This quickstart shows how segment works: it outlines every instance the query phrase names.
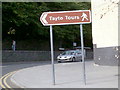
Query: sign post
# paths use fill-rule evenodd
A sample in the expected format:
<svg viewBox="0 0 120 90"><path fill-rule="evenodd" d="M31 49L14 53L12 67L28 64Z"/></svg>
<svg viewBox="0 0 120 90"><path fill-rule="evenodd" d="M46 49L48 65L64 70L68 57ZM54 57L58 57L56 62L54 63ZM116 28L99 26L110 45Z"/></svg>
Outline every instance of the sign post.
<svg viewBox="0 0 120 90"><path fill-rule="evenodd" d="M81 46L82 54L83 70L83 76L85 86L86 84L86 80L85 67L84 52L84 48L83 35L83 31L82 24L92 23L91 22L91 15L90 10L78 10L74 11L67 11L51 12L46 12L42 13L41 18L40 16L40 20L44 26L50 26L50 33L51 49L51 55L52 71L53 85L55 85L55 72L54 61L53 46L53 40L52 29L52 25L61 25L76 24L80 24L80 30L81 34L80 32L81 40Z"/></svg>
<svg viewBox="0 0 120 90"><path fill-rule="evenodd" d="M52 29L52 25L50 25L50 36L51 48L51 57L52 69L52 75L53 81L53 85L55 85L55 72L54 63L54 59L53 46L53 38Z"/></svg>
<svg viewBox="0 0 120 90"><path fill-rule="evenodd" d="M85 86L86 84L86 79L85 66L84 53L84 46L83 35L83 31L82 24L80 24L80 32L81 40L81 44L82 56L83 69L83 79Z"/></svg>

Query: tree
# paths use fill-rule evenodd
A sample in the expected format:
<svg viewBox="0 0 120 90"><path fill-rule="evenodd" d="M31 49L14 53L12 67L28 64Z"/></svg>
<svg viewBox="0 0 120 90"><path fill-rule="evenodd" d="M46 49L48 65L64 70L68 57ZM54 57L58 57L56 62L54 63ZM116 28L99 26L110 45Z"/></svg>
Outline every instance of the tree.
<svg viewBox="0 0 120 90"><path fill-rule="evenodd" d="M44 41L44 40L49 39L49 27L44 27L41 23L39 19L41 14L44 12L53 11L77 10L86 10L90 9L91 5L90 2L3 2L2 6L3 14L2 12L3 16L2 24L3 26L3 40L9 38L18 40L33 39L40 39ZM68 25L64 26L54 26L54 36L56 37L55 40L60 40L61 45L59 46L62 46L62 42L65 42L69 47L71 43L75 41L79 43L80 37L79 29L79 25ZM84 25L84 32L85 40L87 41L92 39L91 36L91 25ZM88 47L89 45L90 47L91 43L90 44L86 42ZM14 35L13 33L12 29L13 31L14 29Z"/></svg>

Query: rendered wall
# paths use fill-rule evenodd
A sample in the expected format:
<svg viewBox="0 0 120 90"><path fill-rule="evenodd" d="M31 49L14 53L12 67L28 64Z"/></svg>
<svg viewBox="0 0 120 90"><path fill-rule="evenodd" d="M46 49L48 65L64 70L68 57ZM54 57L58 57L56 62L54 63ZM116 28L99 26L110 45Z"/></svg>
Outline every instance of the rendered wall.
<svg viewBox="0 0 120 90"><path fill-rule="evenodd" d="M119 59L118 65L120 65L120 0L119 0L118 5L118 47L119 45L118 50L118 61Z"/></svg>
<svg viewBox="0 0 120 90"><path fill-rule="evenodd" d="M118 39L118 29L119 23L118 25L119 18L118 20L119 16L118 18L119 3L118 5L119 0L93 0L91 1L92 7L92 33L93 37L94 53L94 59L96 64L105 65L118 65L119 57L118 53L119 49L120 43Z"/></svg>

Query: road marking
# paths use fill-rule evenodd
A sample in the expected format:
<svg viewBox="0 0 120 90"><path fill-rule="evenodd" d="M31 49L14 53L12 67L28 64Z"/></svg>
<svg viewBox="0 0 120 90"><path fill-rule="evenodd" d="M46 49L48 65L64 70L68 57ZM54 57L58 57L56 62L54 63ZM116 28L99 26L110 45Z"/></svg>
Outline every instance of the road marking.
<svg viewBox="0 0 120 90"><path fill-rule="evenodd" d="M8 75L10 73L7 74L0 78L0 85L2 88L6 88L5 87L2 83L2 79Z"/></svg>
<svg viewBox="0 0 120 90"><path fill-rule="evenodd" d="M7 84L6 80L7 82L7 78L14 74L16 71L12 72L3 79L3 81L7 88L12 88Z"/></svg>
<svg viewBox="0 0 120 90"><path fill-rule="evenodd" d="M3 88L13 88L9 86L6 81L7 81L8 77L9 77L15 73L16 72L18 71L12 71L14 72L10 72L6 74L2 77L0 79L0 86ZM3 80L3 84L2 82Z"/></svg>
<svg viewBox="0 0 120 90"><path fill-rule="evenodd" d="M2 82L2 81L5 77L11 73L11 72L6 74L1 78L0 79L0 85L3 87L1 88L5 88L5 87Z"/></svg>

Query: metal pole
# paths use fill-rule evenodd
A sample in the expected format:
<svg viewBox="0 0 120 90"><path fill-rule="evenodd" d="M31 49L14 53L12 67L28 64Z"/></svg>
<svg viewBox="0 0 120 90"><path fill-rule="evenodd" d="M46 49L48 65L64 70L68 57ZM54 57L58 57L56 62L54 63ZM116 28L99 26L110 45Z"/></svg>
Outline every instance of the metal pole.
<svg viewBox="0 0 120 90"><path fill-rule="evenodd" d="M53 40L52 29L52 25L50 25L50 36L51 48L51 57L52 69L52 73L53 85L55 85L55 71L54 64L54 60L53 47Z"/></svg>
<svg viewBox="0 0 120 90"><path fill-rule="evenodd" d="M83 35L83 31L82 24L80 24L80 32L81 40L81 44L82 56L83 69L83 75L84 83L86 86L86 77L85 70L85 66L84 53L84 46Z"/></svg>

